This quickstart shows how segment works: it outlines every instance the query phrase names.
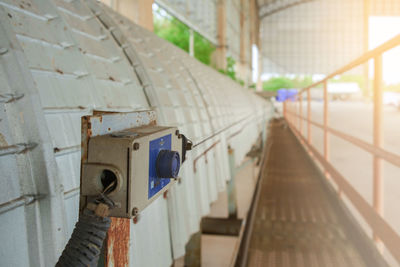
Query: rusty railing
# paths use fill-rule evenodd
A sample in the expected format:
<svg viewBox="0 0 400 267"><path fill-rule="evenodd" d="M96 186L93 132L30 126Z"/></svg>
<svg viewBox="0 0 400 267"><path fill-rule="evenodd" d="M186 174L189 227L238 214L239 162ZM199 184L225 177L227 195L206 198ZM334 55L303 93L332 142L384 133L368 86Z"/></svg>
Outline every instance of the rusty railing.
<svg viewBox="0 0 400 267"><path fill-rule="evenodd" d="M331 177L338 187L338 193L346 195L351 202L371 228L373 232L373 238L380 249L379 244L383 243L395 259L400 263L400 235L383 219L383 162L384 160L400 168L400 156L383 149L383 108L382 97L383 93L382 78L382 55L387 51L400 45L400 34L375 49L369 51L350 63L326 77L322 80L306 88L300 90L295 101L286 100L283 104L283 114L290 127L316 160L320 162L324 169L325 175ZM373 107L373 143L371 144L360 139L334 129L329 126L328 102L328 91L327 86L329 79L346 72L354 68L363 64L368 64L369 60L374 60ZM373 156L373 202L372 206L368 203L356 189L335 168L330 162L330 134L338 137L372 154ZM311 120L311 89L319 85L323 85L323 125ZM323 130L323 155L312 145L312 125L313 125ZM303 116L303 94L306 94L307 104L307 117ZM303 137L303 122L307 123L307 137Z"/></svg>

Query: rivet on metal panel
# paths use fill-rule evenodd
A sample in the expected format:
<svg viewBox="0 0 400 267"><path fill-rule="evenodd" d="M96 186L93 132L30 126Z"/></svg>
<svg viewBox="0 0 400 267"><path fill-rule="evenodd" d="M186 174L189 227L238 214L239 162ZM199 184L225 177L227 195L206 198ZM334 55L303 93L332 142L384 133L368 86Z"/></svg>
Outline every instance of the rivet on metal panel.
<svg viewBox="0 0 400 267"><path fill-rule="evenodd" d="M15 94L10 93L8 94L0 94L0 103L9 103L17 100L22 98L23 96L24 98L24 94L20 93L13 93Z"/></svg>
<svg viewBox="0 0 400 267"><path fill-rule="evenodd" d="M90 73L77 71L72 74L74 74L76 79L79 79L89 75L89 74Z"/></svg>
<svg viewBox="0 0 400 267"><path fill-rule="evenodd" d="M106 35L102 35L97 38L97 39L101 41L108 39L108 36Z"/></svg>
<svg viewBox="0 0 400 267"><path fill-rule="evenodd" d="M2 156L12 154L19 154L27 152L27 151L32 149L38 145L35 143L21 143L19 144L12 145L10 146L0 147L0 156Z"/></svg>
<svg viewBox="0 0 400 267"><path fill-rule="evenodd" d="M111 56L110 61L113 63L117 62L121 60L121 58L117 56L113 57L112 58Z"/></svg>
<svg viewBox="0 0 400 267"><path fill-rule="evenodd" d="M135 206L132 210L132 216L135 216L139 213L139 209L136 207Z"/></svg>
<svg viewBox="0 0 400 267"><path fill-rule="evenodd" d="M94 18L96 16L86 16L82 18L84 19L82 20L87 21Z"/></svg>
<svg viewBox="0 0 400 267"><path fill-rule="evenodd" d="M134 143L133 146L134 151L135 150L139 150L140 146L140 144L138 143Z"/></svg>
<svg viewBox="0 0 400 267"><path fill-rule="evenodd" d="M6 54L8 52L8 48L3 47L1 48L0 49L0 55Z"/></svg>
<svg viewBox="0 0 400 267"><path fill-rule="evenodd" d="M55 19L59 17L56 15L49 14L45 14L44 16L48 22L49 21L50 21Z"/></svg>
<svg viewBox="0 0 400 267"><path fill-rule="evenodd" d="M75 44L65 42L61 42L60 45L63 49L67 49L73 47L74 45Z"/></svg>
<svg viewBox="0 0 400 267"><path fill-rule="evenodd" d="M122 80L123 85L127 85L132 83L132 80L128 79L129 80Z"/></svg>
<svg viewBox="0 0 400 267"><path fill-rule="evenodd" d="M20 197L1 204L0 205L0 214L24 205L28 205L31 204L37 200L45 197L45 195L24 195Z"/></svg>

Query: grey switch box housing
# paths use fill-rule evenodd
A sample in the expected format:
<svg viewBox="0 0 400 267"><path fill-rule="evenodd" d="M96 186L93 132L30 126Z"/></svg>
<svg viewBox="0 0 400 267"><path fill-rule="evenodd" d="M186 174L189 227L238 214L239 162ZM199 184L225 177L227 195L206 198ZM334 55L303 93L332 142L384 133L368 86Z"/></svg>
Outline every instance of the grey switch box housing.
<svg viewBox="0 0 400 267"><path fill-rule="evenodd" d="M117 206L110 211L110 216L131 218L141 211L170 187L176 181L173 179L157 177L155 168L158 152L162 150L169 150L181 153L182 149L182 141L177 133L177 127L166 127L150 125L141 127L124 130L110 134L93 137L89 139L87 160L82 167L82 176L81 195L86 197L97 196L107 188L112 191L107 195Z"/></svg>

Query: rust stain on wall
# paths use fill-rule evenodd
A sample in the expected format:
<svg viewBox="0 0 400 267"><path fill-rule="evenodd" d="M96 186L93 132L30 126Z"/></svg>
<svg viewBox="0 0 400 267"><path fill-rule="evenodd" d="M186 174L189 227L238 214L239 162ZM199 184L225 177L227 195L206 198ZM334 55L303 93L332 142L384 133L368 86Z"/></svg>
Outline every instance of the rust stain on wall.
<svg viewBox="0 0 400 267"><path fill-rule="evenodd" d="M0 146L8 146L8 144L3 134L0 133Z"/></svg>
<svg viewBox="0 0 400 267"><path fill-rule="evenodd" d="M106 266L111 266L120 267L129 265L129 251L130 229L130 219L123 218L119 218L111 217L112 222L107 235L106 254Z"/></svg>

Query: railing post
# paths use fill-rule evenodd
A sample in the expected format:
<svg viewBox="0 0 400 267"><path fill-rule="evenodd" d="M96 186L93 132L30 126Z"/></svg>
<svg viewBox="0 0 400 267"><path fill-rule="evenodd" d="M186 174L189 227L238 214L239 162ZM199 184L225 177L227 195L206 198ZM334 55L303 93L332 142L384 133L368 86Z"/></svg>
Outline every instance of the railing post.
<svg viewBox="0 0 400 267"><path fill-rule="evenodd" d="M201 265L201 234L202 234L201 230L192 235L185 247L184 266L191 267L200 267Z"/></svg>
<svg viewBox="0 0 400 267"><path fill-rule="evenodd" d="M227 187L228 202L228 206L229 218L237 218L237 203L236 192L235 183L236 171L235 158L234 151L229 145L228 147L228 154L229 162L230 174L231 178L228 182Z"/></svg>
<svg viewBox="0 0 400 267"><path fill-rule="evenodd" d="M328 100L328 94L327 81L325 80L323 84L323 100L324 98L323 104L323 114L324 138L324 159L329 162L330 146L328 130L329 121L328 106L329 101ZM328 174L326 171L325 173L326 177Z"/></svg>
<svg viewBox="0 0 400 267"><path fill-rule="evenodd" d="M287 100L283 101L283 117L287 120L288 120L287 115L287 101L285 101Z"/></svg>
<svg viewBox="0 0 400 267"><path fill-rule="evenodd" d="M312 134L311 133L311 91L310 93L311 89L312 88L308 88L307 91L307 142L311 145Z"/></svg>
<svg viewBox="0 0 400 267"><path fill-rule="evenodd" d="M302 97L302 93L300 93L299 96L299 121L300 119L299 125L299 129L300 135L302 135L303 129L303 112Z"/></svg>
<svg viewBox="0 0 400 267"><path fill-rule="evenodd" d="M295 129L299 130L299 126L300 122L299 116L295 116L298 115L299 115L299 94L297 94L295 100L295 104L293 105L294 113L293 112L294 121L293 125L295 128Z"/></svg>
<svg viewBox="0 0 400 267"><path fill-rule="evenodd" d="M382 54L374 58L374 96L373 137L373 143L376 148L383 148L383 123L382 116L383 118L382 95ZM383 162L381 158L374 155L373 162L373 207L379 215L383 216ZM380 240L375 233L373 237L379 249Z"/></svg>

